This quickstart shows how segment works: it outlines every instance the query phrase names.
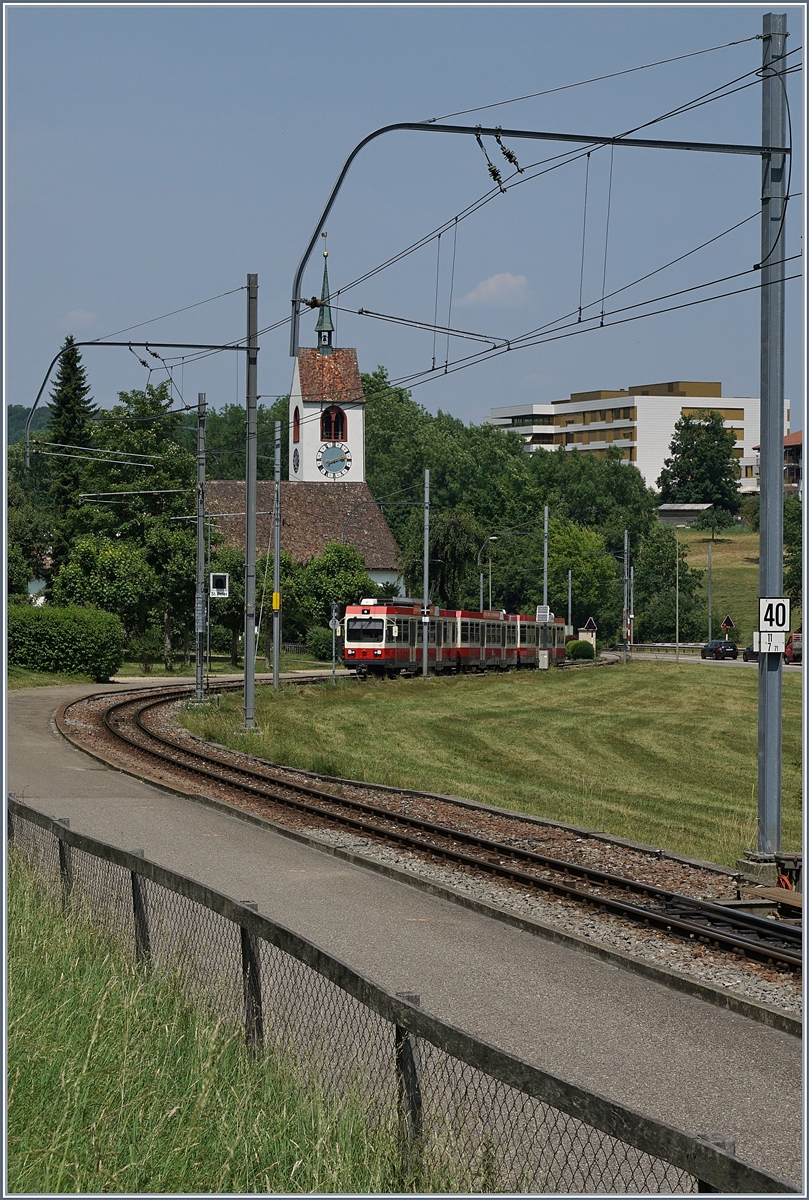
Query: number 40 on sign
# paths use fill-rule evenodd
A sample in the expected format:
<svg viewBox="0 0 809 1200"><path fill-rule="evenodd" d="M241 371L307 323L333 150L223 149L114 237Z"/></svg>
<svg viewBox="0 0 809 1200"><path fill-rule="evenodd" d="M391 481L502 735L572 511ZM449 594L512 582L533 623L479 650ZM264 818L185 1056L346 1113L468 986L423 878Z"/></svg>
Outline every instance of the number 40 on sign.
<svg viewBox="0 0 809 1200"><path fill-rule="evenodd" d="M785 636L790 626L790 602L789 598L759 598L759 651L774 653L784 653Z"/></svg>

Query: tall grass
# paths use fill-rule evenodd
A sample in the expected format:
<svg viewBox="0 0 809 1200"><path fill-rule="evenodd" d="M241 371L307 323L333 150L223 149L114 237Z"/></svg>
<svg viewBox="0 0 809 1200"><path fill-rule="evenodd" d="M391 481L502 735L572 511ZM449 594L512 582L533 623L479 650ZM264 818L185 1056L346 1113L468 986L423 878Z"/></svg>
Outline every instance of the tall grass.
<svg viewBox="0 0 809 1200"><path fill-rule="evenodd" d="M242 702L238 695L223 696L220 709L210 707L183 714L183 722L200 736L265 756L273 761L330 774L452 794L606 832L729 865L756 842L757 678L755 671L685 664L640 662L602 670L530 673L356 684L256 692L257 733L239 732ZM800 678L784 677L784 847L800 849Z"/></svg>
<svg viewBox="0 0 809 1200"><path fill-rule="evenodd" d="M58 901L38 884L25 863L12 850L9 861L8 966L8 1191L41 1193L80 1192L370 1192L452 1190L452 1180L404 1176L393 1131L370 1127L358 1101L328 1099L316 1088L305 1088L275 1060L249 1058L241 1036L189 1002L176 980L146 976L81 914L63 915Z"/></svg>

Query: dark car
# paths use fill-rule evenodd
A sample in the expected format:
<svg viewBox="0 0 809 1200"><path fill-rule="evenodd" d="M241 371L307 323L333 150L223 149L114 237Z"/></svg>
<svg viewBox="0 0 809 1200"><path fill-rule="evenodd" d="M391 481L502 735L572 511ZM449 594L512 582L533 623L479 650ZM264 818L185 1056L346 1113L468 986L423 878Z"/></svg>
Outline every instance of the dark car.
<svg viewBox="0 0 809 1200"><path fill-rule="evenodd" d="M752 644L743 650L743 660L746 662L758 662L759 653L757 649L756 650Z"/></svg>
<svg viewBox="0 0 809 1200"><path fill-rule="evenodd" d="M736 643L728 640L713 639L701 649L701 656L703 659L712 658L719 660L726 659L736 659L738 656L738 648Z"/></svg>

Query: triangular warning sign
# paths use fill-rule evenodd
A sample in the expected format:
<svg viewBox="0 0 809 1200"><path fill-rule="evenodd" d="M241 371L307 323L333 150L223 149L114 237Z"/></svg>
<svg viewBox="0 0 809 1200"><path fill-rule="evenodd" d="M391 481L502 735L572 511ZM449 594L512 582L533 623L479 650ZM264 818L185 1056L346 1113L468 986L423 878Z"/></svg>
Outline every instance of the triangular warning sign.
<svg viewBox="0 0 809 1200"><path fill-rule="evenodd" d="M730 616L731 615L727 615L722 623L722 628L729 629L735 628L735 624Z"/></svg>
<svg viewBox="0 0 809 1200"><path fill-rule="evenodd" d="M597 632L597 626L594 620L591 615L583 627L584 631L593 632Z"/></svg>

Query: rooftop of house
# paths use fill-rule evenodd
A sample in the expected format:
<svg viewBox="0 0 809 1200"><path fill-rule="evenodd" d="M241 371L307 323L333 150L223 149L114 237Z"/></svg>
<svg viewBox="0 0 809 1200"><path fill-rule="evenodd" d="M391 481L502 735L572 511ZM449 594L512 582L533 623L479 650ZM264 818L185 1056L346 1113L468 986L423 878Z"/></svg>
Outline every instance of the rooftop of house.
<svg viewBox="0 0 809 1200"><path fill-rule="evenodd" d="M281 482L282 550L290 554L294 561L303 562L320 555L328 542L343 542L353 546L364 556L367 570L398 570L400 565L399 548L367 483ZM228 480L206 482L206 506L229 547L245 548L245 482ZM256 538L258 555L272 548L273 532L274 482L258 481L257 488Z"/></svg>

